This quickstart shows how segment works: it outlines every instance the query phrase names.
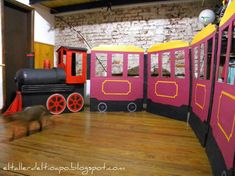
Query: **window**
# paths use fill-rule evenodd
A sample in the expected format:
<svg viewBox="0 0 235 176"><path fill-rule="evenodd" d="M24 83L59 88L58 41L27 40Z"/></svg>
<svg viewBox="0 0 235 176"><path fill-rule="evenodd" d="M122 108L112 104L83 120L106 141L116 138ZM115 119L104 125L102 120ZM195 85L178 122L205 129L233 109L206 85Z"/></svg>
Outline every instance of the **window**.
<svg viewBox="0 0 235 176"><path fill-rule="evenodd" d="M195 47L193 51L194 55L193 59L194 57L194 77L197 78L198 78L198 47Z"/></svg>
<svg viewBox="0 0 235 176"><path fill-rule="evenodd" d="M171 73L170 62L170 52L166 52L162 54L162 76L165 77L171 77Z"/></svg>
<svg viewBox="0 0 235 176"><path fill-rule="evenodd" d="M66 53L67 55L66 50L63 50L63 49L59 51L58 54L58 64L62 64L62 63L66 65Z"/></svg>
<svg viewBox="0 0 235 176"><path fill-rule="evenodd" d="M221 42L221 46L220 46L221 48L219 62L218 82L224 82L225 76L225 72L224 65L225 67L226 54L228 43L228 26L223 32L222 30Z"/></svg>
<svg viewBox="0 0 235 176"><path fill-rule="evenodd" d="M128 76L139 76L139 54L128 54Z"/></svg>
<svg viewBox="0 0 235 176"><path fill-rule="evenodd" d="M205 54L205 46L203 42L200 46L200 65L199 63L200 67L199 74L199 79L204 79L204 68Z"/></svg>
<svg viewBox="0 0 235 176"><path fill-rule="evenodd" d="M151 54L150 58L151 56L151 76L156 77L160 76L159 75L159 69L158 58L158 54Z"/></svg>
<svg viewBox="0 0 235 176"><path fill-rule="evenodd" d="M63 50L63 62L66 66L66 56L67 54L66 50Z"/></svg>
<svg viewBox="0 0 235 176"><path fill-rule="evenodd" d="M235 20L233 23L232 29L231 44L231 49L229 57L229 61L228 74L227 83L232 85L234 84L235 74Z"/></svg>
<svg viewBox="0 0 235 176"><path fill-rule="evenodd" d="M72 53L72 71L71 69L72 73L72 76L81 76L82 74L82 61L83 55L80 53Z"/></svg>
<svg viewBox="0 0 235 176"><path fill-rule="evenodd" d="M112 54L112 76L122 76L123 74L123 54Z"/></svg>
<svg viewBox="0 0 235 176"><path fill-rule="evenodd" d="M207 66L206 70L207 74L206 72L206 79L209 80L210 80L211 71L211 67L213 66L211 62L212 60L212 54L213 42L213 38L211 38L211 39L207 41L207 61L206 68Z"/></svg>
<svg viewBox="0 0 235 176"><path fill-rule="evenodd" d="M184 50L179 50L181 51L176 51L175 54L175 77L178 78L185 78L185 54Z"/></svg>
<svg viewBox="0 0 235 176"><path fill-rule="evenodd" d="M59 51L58 53L57 51L57 55L58 61L57 59L59 65L60 63L61 65L62 60L61 55L61 51Z"/></svg>
<svg viewBox="0 0 235 176"><path fill-rule="evenodd" d="M96 73L96 76L101 77L106 77L107 75L107 54L103 53L96 53L95 56L96 64L94 65L96 65L95 69Z"/></svg>

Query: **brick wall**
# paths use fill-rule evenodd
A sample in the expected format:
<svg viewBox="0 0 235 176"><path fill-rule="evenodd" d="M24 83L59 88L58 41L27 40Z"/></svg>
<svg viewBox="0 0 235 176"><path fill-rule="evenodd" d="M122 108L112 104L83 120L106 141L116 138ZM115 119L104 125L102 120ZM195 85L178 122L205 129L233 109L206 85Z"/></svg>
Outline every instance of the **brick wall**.
<svg viewBox="0 0 235 176"><path fill-rule="evenodd" d="M204 9L209 8L214 8L213 4L207 2L203 7L201 1L194 2L167 4L155 4L149 5L147 4L143 6L127 7L113 8L111 12L106 10L106 8L88 12L81 12L74 14L60 16L63 20L75 27L76 30L81 32L92 47L102 44L133 44L145 49L149 48L152 44L178 39L180 40L191 41L194 35L203 27L198 20L199 13ZM55 31L56 35L55 40L57 48L62 45L78 47L87 47L81 38L62 21L58 18L56 18L55 27Z"/></svg>

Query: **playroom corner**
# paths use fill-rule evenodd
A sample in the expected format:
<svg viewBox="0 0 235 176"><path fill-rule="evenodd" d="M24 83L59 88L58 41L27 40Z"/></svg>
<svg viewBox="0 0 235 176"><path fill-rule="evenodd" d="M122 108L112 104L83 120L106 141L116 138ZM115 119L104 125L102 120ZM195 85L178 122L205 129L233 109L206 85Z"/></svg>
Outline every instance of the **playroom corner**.
<svg viewBox="0 0 235 176"><path fill-rule="evenodd" d="M130 0L0 0L0 138L0 176L55 176L59 175L68 176L83 175L112 176L235 176L235 87L235 0L150 0L146 1Z"/></svg>

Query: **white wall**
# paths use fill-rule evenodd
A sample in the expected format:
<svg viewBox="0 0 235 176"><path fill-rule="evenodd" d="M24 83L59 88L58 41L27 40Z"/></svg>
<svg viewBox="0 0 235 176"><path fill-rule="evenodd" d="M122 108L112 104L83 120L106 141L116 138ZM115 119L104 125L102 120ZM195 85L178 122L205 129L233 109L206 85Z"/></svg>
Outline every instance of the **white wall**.
<svg viewBox="0 0 235 176"><path fill-rule="evenodd" d="M34 41L35 41L48 44L55 45L55 41L54 24L54 15L51 15L49 9L43 6L39 5L34 5L36 6L31 6L35 9L34 20ZM2 109L3 105L3 71L1 65L0 67L0 109ZM2 64L2 35L1 31L0 34L0 64ZM28 6L29 6L29 0L15 0ZM2 22L0 17L0 32L2 29ZM0 7L0 14L2 14L1 9ZM1 6L1 2L4 0L0 0L0 4Z"/></svg>
<svg viewBox="0 0 235 176"><path fill-rule="evenodd" d="M49 9L39 5L35 6L34 5L35 10L34 29L34 39L35 41L53 45L55 44L55 40L54 23L54 15L51 15Z"/></svg>

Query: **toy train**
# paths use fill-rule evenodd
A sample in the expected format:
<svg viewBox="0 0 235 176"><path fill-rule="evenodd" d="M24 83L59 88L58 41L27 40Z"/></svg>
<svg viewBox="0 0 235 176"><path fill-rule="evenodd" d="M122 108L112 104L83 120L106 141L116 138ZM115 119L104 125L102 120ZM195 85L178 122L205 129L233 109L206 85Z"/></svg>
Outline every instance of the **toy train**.
<svg viewBox="0 0 235 176"><path fill-rule="evenodd" d="M199 139L200 143L204 146L211 162L214 175L227 175L232 176L235 172L235 107L235 87L234 83L235 75L235 1L232 1L227 8L218 28L211 24L206 27L195 36L191 44L181 41L173 41L154 45L148 49L147 59L145 59L143 49L132 46L102 46L93 48L91 52L90 87L90 110L103 112L108 111L127 111L131 112L143 110L144 99L147 99L147 106L146 111L185 121L187 120ZM83 97L84 85L86 78L86 49L78 48L61 47L58 51L58 68L50 70L33 70L25 69L18 72L16 77L16 81L23 98L23 106L35 104L45 104L52 114L59 114L65 111L77 112L83 108L84 101Z"/></svg>
<svg viewBox="0 0 235 176"><path fill-rule="evenodd" d="M84 104L84 84L86 80L86 67L87 49L83 48L61 47L57 50L58 54L58 68L48 69L22 69L17 72L15 79L18 89L22 96L22 103L23 107L40 104L45 105L49 111L53 114L59 114L63 112L78 112L83 108Z"/></svg>

